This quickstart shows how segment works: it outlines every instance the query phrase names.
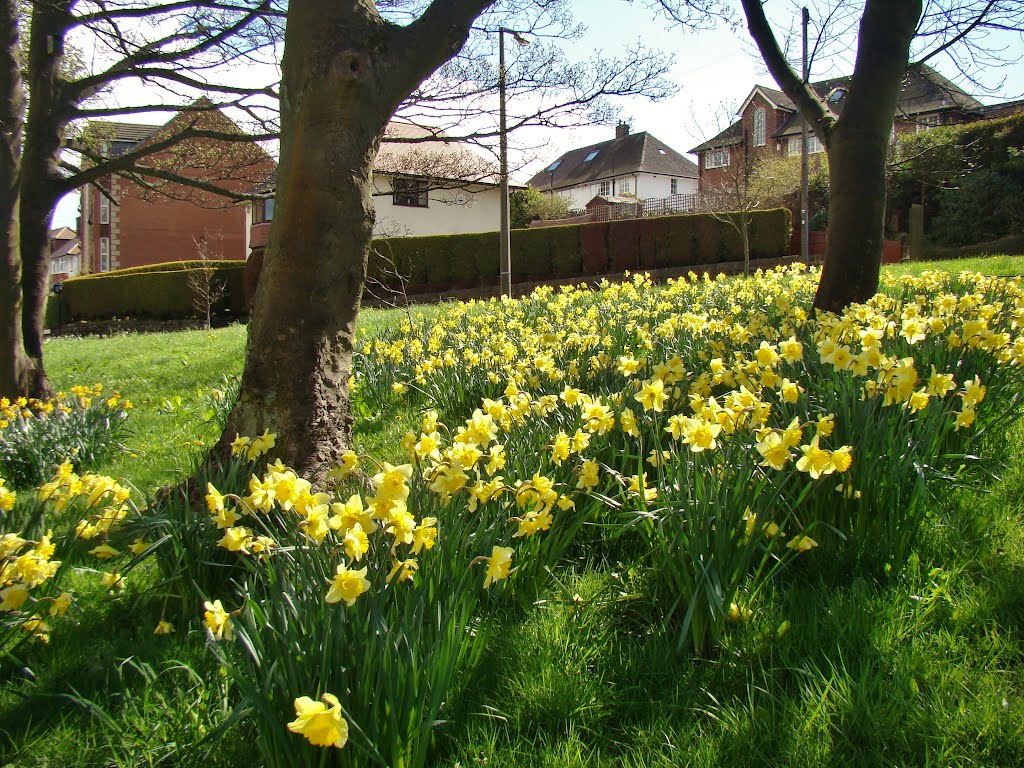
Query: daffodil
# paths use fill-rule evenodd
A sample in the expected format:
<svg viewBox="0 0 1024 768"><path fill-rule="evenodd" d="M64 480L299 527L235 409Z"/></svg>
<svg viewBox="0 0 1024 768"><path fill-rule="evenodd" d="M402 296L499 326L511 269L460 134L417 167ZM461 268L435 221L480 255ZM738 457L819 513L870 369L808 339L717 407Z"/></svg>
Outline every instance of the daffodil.
<svg viewBox="0 0 1024 768"><path fill-rule="evenodd" d="M229 614L223 607L219 599L211 602L209 601L204 602L204 621L207 628L214 638L217 640L229 641L233 639L233 625Z"/></svg>
<svg viewBox="0 0 1024 768"><path fill-rule="evenodd" d="M515 550L509 547L493 546L491 555L485 559L487 567L484 583L484 589L488 588L494 583L508 577L511 566L511 561Z"/></svg>
<svg viewBox="0 0 1024 768"><path fill-rule="evenodd" d="M369 581L365 578L367 571L366 567L357 570L348 568L345 564L339 564L336 569L336 574L330 583L330 587L325 598L326 602L332 604L342 601L350 608L354 605L358 597L367 591L371 586Z"/></svg>
<svg viewBox="0 0 1024 768"><path fill-rule="evenodd" d="M286 725L291 732L304 736L313 746L343 748L347 742L349 734L349 725L342 712L339 700L333 694L325 693L319 702L305 696L294 699L296 719Z"/></svg>

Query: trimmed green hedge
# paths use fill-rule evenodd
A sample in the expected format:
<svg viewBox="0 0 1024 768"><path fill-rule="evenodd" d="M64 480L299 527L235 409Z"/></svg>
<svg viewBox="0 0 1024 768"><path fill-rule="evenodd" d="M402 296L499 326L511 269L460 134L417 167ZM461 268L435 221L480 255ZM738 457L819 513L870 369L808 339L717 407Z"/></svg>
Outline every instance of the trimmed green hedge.
<svg viewBox="0 0 1024 768"><path fill-rule="evenodd" d="M51 304L58 302L62 305L60 313L64 321L108 319L115 317L129 317L139 319L175 319L197 315L193 302L193 291L187 279L203 262L190 261L168 263L76 277L63 282L60 297L55 297ZM214 306L215 313L244 314L243 279L244 261L217 261L206 263L214 268L214 279L223 281L227 288L225 295ZM48 321L56 317L57 309L47 312Z"/></svg>
<svg viewBox="0 0 1024 768"><path fill-rule="evenodd" d="M549 278L597 276L605 273L696 266L743 260L741 236L733 224L739 214L693 214L516 230L511 231L511 253L513 281L542 281ZM392 238L375 240L368 267L369 279L397 289L396 270L407 278L407 291L439 290L447 288L496 286L499 281L499 241L497 232L458 235ZM787 255L792 226L791 213L785 208L751 212L749 226L752 259L774 258Z"/></svg>
<svg viewBox="0 0 1024 768"><path fill-rule="evenodd" d="M518 230L511 232L512 280L542 281L553 278L600 276L609 272L699 266L743 259L739 235L725 217L730 215L691 214ZM73 278L64 282L62 297L53 299L47 313L47 324L55 324L58 316L65 322L126 317L141 319L177 319L196 315L187 275L204 262L187 260ZM490 232L458 235L377 239L373 244L367 270L368 281L396 290L401 287L398 275L405 277L407 293L478 287L491 287L499 285L499 233ZM751 255L755 259L785 256L790 242L791 213L785 208L750 213ZM243 284L245 261L214 261L217 278L227 281L228 293L215 307L215 312L242 315L246 312Z"/></svg>

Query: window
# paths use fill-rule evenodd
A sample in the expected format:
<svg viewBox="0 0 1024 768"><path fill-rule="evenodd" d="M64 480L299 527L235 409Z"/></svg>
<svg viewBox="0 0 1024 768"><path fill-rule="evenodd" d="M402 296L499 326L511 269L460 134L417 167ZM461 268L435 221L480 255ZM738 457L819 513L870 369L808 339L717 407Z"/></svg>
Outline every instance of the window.
<svg viewBox="0 0 1024 768"><path fill-rule="evenodd" d="M397 206L416 207L428 208L428 184L423 180L394 178L393 183L393 204Z"/></svg>
<svg viewBox="0 0 1024 768"><path fill-rule="evenodd" d="M766 118L764 108L758 107L753 114L753 140L754 146L764 146L766 143Z"/></svg>
<svg viewBox="0 0 1024 768"><path fill-rule="evenodd" d="M788 153L790 155L800 154L801 150L801 136L789 136ZM823 148L817 136L813 133L809 135L808 154L813 154L822 152Z"/></svg>
<svg viewBox="0 0 1024 768"><path fill-rule="evenodd" d="M594 159L599 153L600 149L594 149L584 158L583 162L588 162Z"/></svg>
<svg viewBox="0 0 1024 768"><path fill-rule="evenodd" d="M106 237L101 237L99 241L99 257L100 261L99 268L100 272L105 272L110 271L110 239Z"/></svg>
<svg viewBox="0 0 1024 768"><path fill-rule="evenodd" d="M274 198L269 199L254 201L252 208L252 223L255 224L263 223L272 221L275 202Z"/></svg>
<svg viewBox="0 0 1024 768"><path fill-rule="evenodd" d="M110 224L110 199L100 190L99 211L100 224Z"/></svg>
<svg viewBox="0 0 1024 768"><path fill-rule="evenodd" d="M670 194L673 195L678 194L678 179L672 178L670 181Z"/></svg>
<svg viewBox="0 0 1024 768"><path fill-rule="evenodd" d="M51 274L55 274L58 273L58 265L57 260L51 260Z"/></svg>
<svg viewBox="0 0 1024 768"><path fill-rule="evenodd" d="M629 179L622 179L619 183L619 192L624 194L631 192L631 183Z"/></svg>
<svg viewBox="0 0 1024 768"><path fill-rule="evenodd" d="M599 184L598 194L602 196L607 196L611 194L611 181L604 181Z"/></svg>
<svg viewBox="0 0 1024 768"><path fill-rule="evenodd" d="M919 132L941 126L941 117L938 113L917 118L916 132Z"/></svg>
<svg viewBox="0 0 1024 768"><path fill-rule="evenodd" d="M552 172L558 168L562 161L559 159L553 162L546 170L548 172Z"/></svg>
<svg viewBox="0 0 1024 768"><path fill-rule="evenodd" d="M730 152L728 148L711 149L705 153L705 168L707 169L723 167L727 167L730 162Z"/></svg>

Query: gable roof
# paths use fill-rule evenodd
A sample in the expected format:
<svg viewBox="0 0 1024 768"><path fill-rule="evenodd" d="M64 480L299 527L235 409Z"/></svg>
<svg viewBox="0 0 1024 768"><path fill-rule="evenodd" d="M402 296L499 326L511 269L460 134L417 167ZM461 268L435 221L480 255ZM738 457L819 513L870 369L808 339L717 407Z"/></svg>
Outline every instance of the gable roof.
<svg viewBox="0 0 1024 768"><path fill-rule="evenodd" d="M743 137L743 127L742 120L738 120L732 124L715 136L690 150L690 153L699 153L711 149L716 149L736 145L742 143Z"/></svg>
<svg viewBox="0 0 1024 768"><path fill-rule="evenodd" d="M617 176L640 172L677 177L696 178L698 174L697 166L691 161L648 133L641 132L592 145L571 150L565 153L531 178L527 185L542 190L559 189Z"/></svg>
<svg viewBox="0 0 1024 768"><path fill-rule="evenodd" d="M903 82L897 106L897 117L911 119L917 115L944 110L954 109L982 115L986 108L977 100L927 65L913 65L908 71ZM754 97L759 94L775 108L791 113L772 136L777 138L798 133L801 129L802 119L794 102L783 92L756 84L743 103L739 113L743 114ZM716 136L690 151L695 153L740 143L743 138L741 121L737 121ZM823 101L836 89L849 89L852 80L852 76L841 76L811 83L811 88ZM841 110L841 105L833 107L837 112Z"/></svg>
<svg viewBox="0 0 1024 768"><path fill-rule="evenodd" d="M64 241L77 239L77 235L76 231L66 226L62 226L54 229L51 229L48 236L50 240L62 240Z"/></svg>
<svg viewBox="0 0 1024 768"><path fill-rule="evenodd" d="M495 185L500 183L500 172L495 162L472 150L467 142L449 140L443 132L399 119L393 119L386 127L381 145L374 163L374 175L406 176L466 183L475 183Z"/></svg>

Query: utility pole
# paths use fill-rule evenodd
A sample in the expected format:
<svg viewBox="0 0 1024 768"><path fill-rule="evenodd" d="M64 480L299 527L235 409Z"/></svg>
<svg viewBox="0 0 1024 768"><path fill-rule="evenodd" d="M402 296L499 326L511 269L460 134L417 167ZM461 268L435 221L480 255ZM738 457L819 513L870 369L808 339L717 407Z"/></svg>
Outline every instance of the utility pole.
<svg viewBox="0 0 1024 768"><path fill-rule="evenodd" d="M801 258L804 263L809 263L810 259L809 250L809 196L808 192L809 164L809 128L806 118L802 118L802 124L801 133L802 137L801 168ZM802 74L804 86L809 82L808 41L809 11L805 6L802 10L802 38L803 42L802 63Z"/></svg>
<svg viewBox="0 0 1024 768"><path fill-rule="evenodd" d="M504 38L506 30L502 27L499 31L499 102L500 191L501 198L500 207L500 287L503 294L511 298L510 221L508 164L507 151L506 98L506 71Z"/></svg>
<svg viewBox="0 0 1024 768"><path fill-rule="evenodd" d="M501 27L499 33L499 140L500 162L500 233L499 238L500 246L499 263L501 292L511 298L510 214L509 209L509 181L507 147L506 91L507 79L504 40L506 33L511 34L516 42L522 47L529 45L529 41L518 32Z"/></svg>

